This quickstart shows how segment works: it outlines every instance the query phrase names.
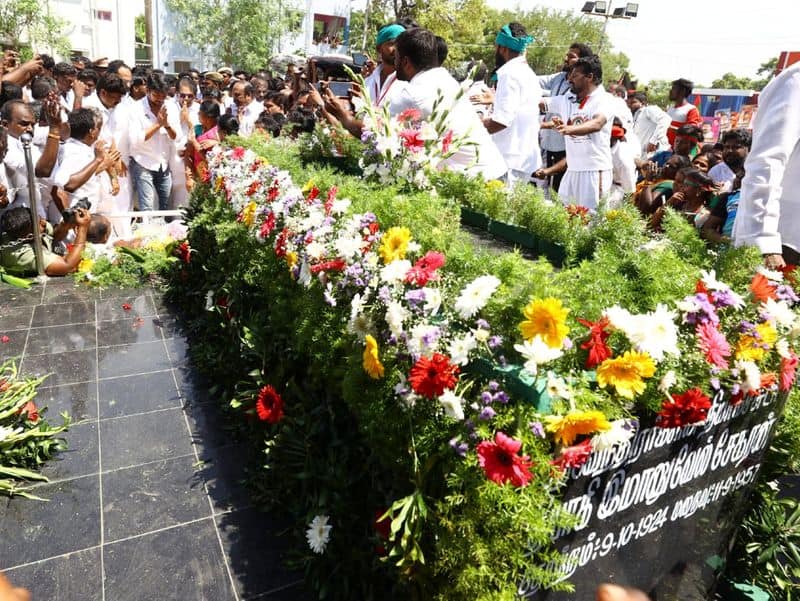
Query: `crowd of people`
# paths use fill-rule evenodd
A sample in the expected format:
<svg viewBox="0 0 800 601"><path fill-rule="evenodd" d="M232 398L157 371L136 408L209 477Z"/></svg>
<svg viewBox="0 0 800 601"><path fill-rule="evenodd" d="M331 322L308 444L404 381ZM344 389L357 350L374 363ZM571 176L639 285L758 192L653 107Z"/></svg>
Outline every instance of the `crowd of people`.
<svg viewBox="0 0 800 601"><path fill-rule="evenodd" d="M789 223L796 209L782 177L798 177L795 124L773 118L798 112L780 108L797 99L798 76L791 69L774 84L781 92L764 91L756 123L756 146L764 126L760 156L752 158L753 137L748 129L727 130L716 144L703 144L702 117L689 101L693 83L683 78L673 81L667 111L648 103L647 95L619 85L604 86L601 59L584 43L570 45L562 67L557 73L536 75L526 59L526 48L535 41L519 23L508 23L496 34L494 70L478 62L471 71L472 81L458 82L446 68L447 42L408 19L382 26L375 40L376 59L364 66L365 89L351 85L348 98L334 92L332 85L309 83L306 65L289 64L285 73L235 71L228 67L202 73L193 69L175 76L156 69L129 66L120 61L78 59L57 63L45 54L19 65L16 53L8 50L3 57L0 94L0 232L0 257L6 270L31 271L27 241L34 227L21 210L31 204L24 147L30 146L35 178L33 192L48 242L48 274L55 275L75 269L75 256L58 256L56 233L74 242L72 249L85 242L91 225L104 214L116 239L128 235L132 211L169 210L183 206L196 182L206 175L206 155L228 135L292 136L313 130L319 121L336 124L360 138L363 127L352 101L355 95L396 115L411 108L427 119L438 105L450 107L447 125L464 143L443 162L447 168L513 184L542 186L551 197L592 210L632 201L657 231L668 206L686 216L702 236L714 242L739 241L758 244L773 266L785 257L796 264L798 244ZM777 109L763 108L773 97Z"/></svg>

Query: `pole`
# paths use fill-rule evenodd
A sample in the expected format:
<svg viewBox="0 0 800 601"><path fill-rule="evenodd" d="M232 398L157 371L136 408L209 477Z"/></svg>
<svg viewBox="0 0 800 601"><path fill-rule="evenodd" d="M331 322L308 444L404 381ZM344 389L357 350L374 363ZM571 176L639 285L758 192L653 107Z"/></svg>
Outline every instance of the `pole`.
<svg viewBox="0 0 800 601"><path fill-rule="evenodd" d="M45 276L43 254L43 250L39 225L39 216L38 211L34 168L31 150L32 135L28 133L23 133L20 137L25 157L27 173L29 196L29 207L31 215L32 227L32 232L37 270L39 276Z"/></svg>
<svg viewBox="0 0 800 601"><path fill-rule="evenodd" d="M362 39L361 48L362 52L366 52L367 44L367 36L370 11L371 0L367 0L364 15L364 22L363 35Z"/></svg>

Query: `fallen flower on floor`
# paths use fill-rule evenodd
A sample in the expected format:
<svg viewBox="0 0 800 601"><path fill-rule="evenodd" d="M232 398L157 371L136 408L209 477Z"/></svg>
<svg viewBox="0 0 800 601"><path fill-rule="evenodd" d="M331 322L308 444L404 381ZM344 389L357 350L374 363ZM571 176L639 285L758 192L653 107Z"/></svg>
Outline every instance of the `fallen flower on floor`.
<svg viewBox="0 0 800 601"><path fill-rule="evenodd" d="M124 311L130 311L132 307L131 306L129 303L123 303L121 306Z"/></svg>
<svg viewBox="0 0 800 601"><path fill-rule="evenodd" d="M10 342L10 337L6 335L4 335L0 338L0 342L1 342L4 344L6 344Z"/></svg>

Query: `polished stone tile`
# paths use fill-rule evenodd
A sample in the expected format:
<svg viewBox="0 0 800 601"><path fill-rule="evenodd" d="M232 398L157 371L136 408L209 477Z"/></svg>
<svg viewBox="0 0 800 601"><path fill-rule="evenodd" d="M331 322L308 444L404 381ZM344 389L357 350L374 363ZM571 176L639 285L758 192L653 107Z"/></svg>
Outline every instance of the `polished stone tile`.
<svg viewBox="0 0 800 601"><path fill-rule="evenodd" d="M34 284L28 289L23 289L0 283L0 315L5 315L11 308L25 306L40 304L44 288L41 284Z"/></svg>
<svg viewBox="0 0 800 601"><path fill-rule="evenodd" d="M97 323L97 337L99 346L109 346L158 341L162 340L161 329L154 323L155 317L142 317L134 315L129 315L113 321L101 321Z"/></svg>
<svg viewBox="0 0 800 601"><path fill-rule="evenodd" d="M97 416L97 396L96 381L87 382L51 387L39 388L36 400L38 405L48 407L48 416L51 421L62 412L69 414L73 423L89 420L95 420Z"/></svg>
<svg viewBox="0 0 800 601"><path fill-rule="evenodd" d="M80 601L102 601L102 574L100 556L101 552L99 547L51 559L7 571L6 575L15 586L27 589L31 594L31 599L37 600Z"/></svg>
<svg viewBox="0 0 800 601"><path fill-rule="evenodd" d="M84 301L82 302L65 303L59 304L39 305L35 307L32 324L32 327L54 326L81 323L89 323L95 321L95 301Z"/></svg>
<svg viewBox="0 0 800 601"><path fill-rule="evenodd" d="M51 304L81 302L93 301L100 298L100 291L83 284L63 285L54 285L49 283L44 291L42 298L42 304Z"/></svg>
<svg viewBox="0 0 800 601"><path fill-rule="evenodd" d="M24 373L34 375L43 375L50 374L44 383L49 386L54 386L94 380L97 374L96 350L92 350L67 352L63 353L28 356L24 357L22 368Z"/></svg>
<svg viewBox="0 0 800 601"><path fill-rule="evenodd" d="M193 368L187 365L177 366L174 370L175 375L182 398L188 403L195 404L207 403L216 401L212 396L210 392L210 384L207 379L203 377Z"/></svg>
<svg viewBox="0 0 800 601"><path fill-rule="evenodd" d="M35 355L51 353L59 353L92 349L96 346L96 336L94 324L76 324L61 326L53 326L31 329L26 350L26 355Z"/></svg>
<svg viewBox="0 0 800 601"><path fill-rule="evenodd" d="M16 330L6 331L0 330L0 364L8 359L14 358L21 359L25 345L27 335L27 331L23 330ZM7 342L2 342L3 336L7 337Z"/></svg>
<svg viewBox="0 0 800 601"><path fill-rule="evenodd" d="M306 589L302 580L298 582L275 590L269 591L265 594L243 597L241 601L315 601L319 597L313 594Z"/></svg>
<svg viewBox="0 0 800 601"><path fill-rule="evenodd" d="M155 307L149 294L139 291L136 295L118 297L97 301L97 319L101 321L121 319L128 317L133 318L137 316L144 317L156 315ZM130 306L130 310L125 308Z"/></svg>
<svg viewBox="0 0 800 601"><path fill-rule="evenodd" d="M181 326L178 320L175 317L160 315L153 319L154 323L163 333L163 338L172 338L176 336L181 336L183 333Z"/></svg>
<svg viewBox="0 0 800 601"><path fill-rule="evenodd" d="M100 511L99 476L95 475L57 483L45 484L34 487L30 492L49 500L44 502L17 497L11 499L6 509L0 516L0 569L48 558L100 545Z"/></svg>
<svg viewBox="0 0 800 601"><path fill-rule="evenodd" d="M285 524L279 523L269 514L251 508L220 515L215 518L239 595L245 598L282 588L301 580L303 575L289 570L283 566L283 559L289 548L290 543L288 535L280 536L279 532L285 530Z"/></svg>
<svg viewBox="0 0 800 601"><path fill-rule="evenodd" d="M35 307L31 306L13 305L0 307L0 332L4 332L10 336L10 331L22 329L26 329L30 326L31 320Z"/></svg>
<svg viewBox="0 0 800 601"><path fill-rule="evenodd" d="M149 374L129 376L100 380L99 384L100 398L100 419L148 412L159 409L174 408L179 408L181 403L171 370Z"/></svg>
<svg viewBox="0 0 800 601"><path fill-rule="evenodd" d="M189 363L190 359L189 343L182 337L175 337L173 338L167 338L165 342L169 356L170 361L173 366L185 366Z"/></svg>
<svg viewBox="0 0 800 601"><path fill-rule="evenodd" d="M152 461L191 454L193 452L182 410L176 409L140 415L129 416L101 421L100 423L103 470L113 470L119 468L132 466Z"/></svg>
<svg viewBox="0 0 800 601"><path fill-rule="evenodd" d="M250 504L250 496L245 485L248 466L252 464L251 459L246 449L241 446L237 445L204 450L202 463L197 472L197 478L205 484L208 494L211 499L216 511L227 511L234 508L242 508Z"/></svg>
<svg viewBox="0 0 800 601"><path fill-rule="evenodd" d="M225 567L212 521L208 519L148 535L107 545L103 548L106 579L105 585L106 599L116 601L141 601L148 600L169 601L230 601L235 599Z"/></svg>
<svg viewBox="0 0 800 601"><path fill-rule="evenodd" d="M138 288L122 288L113 286L99 290L103 299L117 299L134 298L143 294L147 295L151 294L152 290L149 286L145 286Z"/></svg>
<svg viewBox="0 0 800 601"><path fill-rule="evenodd" d="M196 478L195 456L166 460L103 474L103 490L105 541L113 541L192 521L210 515L211 511L202 485Z"/></svg>
<svg viewBox="0 0 800 601"><path fill-rule="evenodd" d="M167 370L171 368L163 342L159 341L98 348L99 370L99 378L105 378Z"/></svg>
<svg viewBox="0 0 800 601"><path fill-rule="evenodd" d="M67 448L57 454L45 463L41 473L52 480L58 480L85 476L99 472L98 427L96 422L86 422L70 426L69 430L58 435L67 441ZM61 418L56 418L51 415L47 417L52 425L57 425L61 422Z"/></svg>
<svg viewBox="0 0 800 601"><path fill-rule="evenodd" d="M204 403L200 404L188 404L184 405L190 428L192 441L197 448L199 456L204 460L210 457L209 450L234 444L240 440L240 430L233 425L233 420L239 417L244 420L244 415L238 416L229 414L223 411L215 403Z"/></svg>

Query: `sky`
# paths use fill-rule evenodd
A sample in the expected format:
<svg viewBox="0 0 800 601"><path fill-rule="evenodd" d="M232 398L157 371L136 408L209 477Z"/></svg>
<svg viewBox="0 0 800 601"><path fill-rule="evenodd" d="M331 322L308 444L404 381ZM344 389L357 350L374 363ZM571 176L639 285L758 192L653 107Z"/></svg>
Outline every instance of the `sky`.
<svg viewBox="0 0 800 601"><path fill-rule="evenodd" d="M698 86L709 86L713 80L728 72L741 76L755 77L759 66L784 50L800 50L800 0L762 0L755 2L740 0L639 0L638 18L609 20L607 30L614 50L624 52L630 59L630 71L642 82L658 79L672 80L681 77L691 79ZM538 0L523 2L516 0L486 0L494 8L507 8L540 6L579 12L584 0ZM611 0L611 8L624 7L625 1Z"/></svg>

